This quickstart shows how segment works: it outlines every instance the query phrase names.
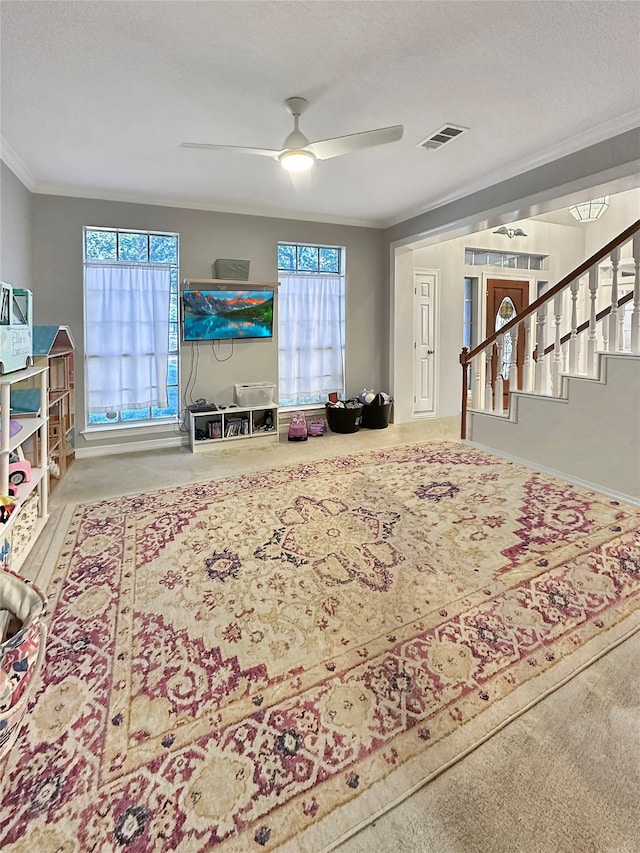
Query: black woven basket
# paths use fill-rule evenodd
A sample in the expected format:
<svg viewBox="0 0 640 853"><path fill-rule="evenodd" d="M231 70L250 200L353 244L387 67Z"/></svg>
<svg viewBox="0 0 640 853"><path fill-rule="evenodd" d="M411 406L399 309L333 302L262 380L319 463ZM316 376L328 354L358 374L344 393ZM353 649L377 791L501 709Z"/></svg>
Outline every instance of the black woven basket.
<svg viewBox="0 0 640 853"><path fill-rule="evenodd" d="M361 425L363 428L376 429L388 428L392 404L392 402L377 405L373 404L363 406Z"/></svg>
<svg viewBox="0 0 640 853"><path fill-rule="evenodd" d="M332 432L339 433L353 433L358 431L361 423L363 408L362 404L355 407L337 408L326 404L326 417L329 428Z"/></svg>

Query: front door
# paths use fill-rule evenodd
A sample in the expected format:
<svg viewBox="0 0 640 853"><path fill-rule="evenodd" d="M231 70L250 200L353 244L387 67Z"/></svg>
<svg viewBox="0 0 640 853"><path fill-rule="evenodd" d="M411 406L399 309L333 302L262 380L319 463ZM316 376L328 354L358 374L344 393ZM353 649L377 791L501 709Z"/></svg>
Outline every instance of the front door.
<svg viewBox="0 0 640 853"><path fill-rule="evenodd" d="M487 287L486 336L490 335L497 331L526 308L529 303L529 282L525 281L494 279L487 279ZM518 372L518 385L522 389L525 339L523 331L519 330L516 352L511 352L511 342L507 334L502 355L502 363L498 365L497 346L493 347L491 370L491 383L494 390L496 379L500 373L503 379L503 410L508 410L509 374L513 358L515 358Z"/></svg>

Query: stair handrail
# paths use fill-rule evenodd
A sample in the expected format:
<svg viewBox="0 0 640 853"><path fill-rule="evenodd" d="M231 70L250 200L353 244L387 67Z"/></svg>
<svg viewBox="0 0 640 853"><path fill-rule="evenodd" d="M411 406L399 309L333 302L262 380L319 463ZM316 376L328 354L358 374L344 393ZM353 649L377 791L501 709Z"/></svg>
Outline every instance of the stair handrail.
<svg viewBox="0 0 640 853"><path fill-rule="evenodd" d="M471 360L485 350L496 341L498 337L514 328L565 289L574 281L582 276L593 266L598 263L620 245L624 243L633 236L640 227L640 219L638 219L603 247L565 276L555 285L539 297L511 320L490 335L472 349L463 346L459 359L462 369L462 411L461 438L466 439L467 390L468 386L468 372Z"/></svg>

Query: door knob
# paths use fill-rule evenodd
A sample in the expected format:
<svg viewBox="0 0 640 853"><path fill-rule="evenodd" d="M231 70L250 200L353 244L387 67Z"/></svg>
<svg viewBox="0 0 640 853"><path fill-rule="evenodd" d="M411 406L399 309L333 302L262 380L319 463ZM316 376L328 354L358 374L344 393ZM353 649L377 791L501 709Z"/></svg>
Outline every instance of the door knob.
<svg viewBox="0 0 640 853"><path fill-rule="evenodd" d="M434 350L427 350L427 354L434 354Z"/></svg>

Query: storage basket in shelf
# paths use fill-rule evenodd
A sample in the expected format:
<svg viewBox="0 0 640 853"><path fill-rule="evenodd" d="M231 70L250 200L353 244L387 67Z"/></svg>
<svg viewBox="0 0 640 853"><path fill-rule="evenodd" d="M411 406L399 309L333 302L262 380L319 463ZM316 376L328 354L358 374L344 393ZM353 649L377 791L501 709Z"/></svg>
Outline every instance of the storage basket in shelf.
<svg viewBox="0 0 640 853"><path fill-rule="evenodd" d="M16 739L20 725L25 715L35 679L43 664L46 640L46 626L44 620L47 602L45 597L38 587L19 575L4 569L0 574L0 620L2 642L0 644L0 760L8 753ZM9 638L3 639L9 628Z"/></svg>

